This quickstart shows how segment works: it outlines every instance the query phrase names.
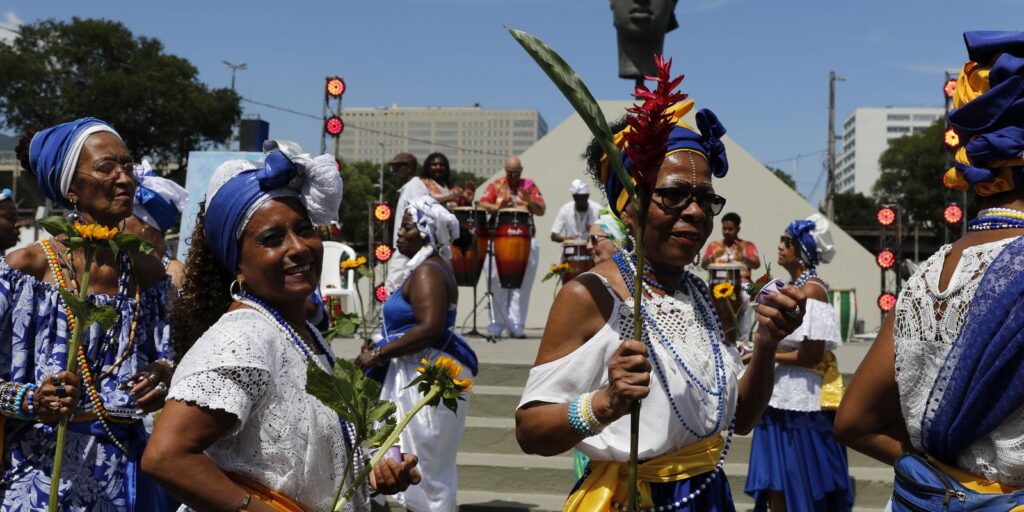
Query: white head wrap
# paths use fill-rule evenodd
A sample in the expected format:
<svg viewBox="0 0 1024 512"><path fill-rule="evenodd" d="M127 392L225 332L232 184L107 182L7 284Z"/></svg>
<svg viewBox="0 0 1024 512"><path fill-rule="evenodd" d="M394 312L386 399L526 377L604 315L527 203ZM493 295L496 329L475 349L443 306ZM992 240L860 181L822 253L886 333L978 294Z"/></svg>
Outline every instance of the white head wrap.
<svg viewBox="0 0 1024 512"><path fill-rule="evenodd" d="M452 255L450 247L453 241L459 237L460 231L459 221L447 208L436 201L433 197L425 196L411 200L403 214L409 214L424 240L425 244L410 260L403 272L404 276L396 282L402 282L421 264L432 255L436 253L446 260L450 260Z"/></svg>
<svg viewBox="0 0 1024 512"><path fill-rule="evenodd" d="M821 263L829 263L835 256L836 250L830 230L830 223L826 217L819 213L814 213L806 219L813 222L815 227L811 229L809 233L813 238L816 243Z"/></svg>
<svg viewBox="0 0 1024 512"><path fill-rule="evenodd" d="M589 195L589 188L586 182L580 179L575 179L570 183L569 190L570 195Z"/></svg>

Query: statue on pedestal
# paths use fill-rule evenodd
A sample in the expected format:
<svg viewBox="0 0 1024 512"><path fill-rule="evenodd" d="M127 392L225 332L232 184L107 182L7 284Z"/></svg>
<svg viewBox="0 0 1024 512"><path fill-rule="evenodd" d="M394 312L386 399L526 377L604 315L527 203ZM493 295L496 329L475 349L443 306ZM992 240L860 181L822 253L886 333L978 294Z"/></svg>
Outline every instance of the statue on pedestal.
<svg viewBox="0 0 1024 512"><path fill-rule="evenodd" d="M653 55L663 53L664 34L679 26L673 11L678 0L609 0L617 35L619 63L619 74L620 78L638 79L656 74Z"/></svg>

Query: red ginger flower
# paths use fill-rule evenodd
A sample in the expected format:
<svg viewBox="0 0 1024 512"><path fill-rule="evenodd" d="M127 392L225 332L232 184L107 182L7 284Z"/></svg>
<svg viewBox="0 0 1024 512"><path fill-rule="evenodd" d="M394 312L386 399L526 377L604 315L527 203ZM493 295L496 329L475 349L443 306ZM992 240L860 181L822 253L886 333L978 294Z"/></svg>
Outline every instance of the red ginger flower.
<svg viewBox="0 0 1024 512"><path fill-rule="evenodd" d="M649 76L645 79L654 80L657 84L653 92L643 84L637 86L633 96L644 103L640 105L635 104L627 110L628 114L627 121L631 129L625 133L626 148L625 153L632 160L629 170L634 180L648 191L653 188L657 174L665 155L668 137L676 124L668 113L668 109L689 96L675 90L684 79L683 75L671 78L671 58L666 62L661 55L654 55L658 76Z"/></svg>

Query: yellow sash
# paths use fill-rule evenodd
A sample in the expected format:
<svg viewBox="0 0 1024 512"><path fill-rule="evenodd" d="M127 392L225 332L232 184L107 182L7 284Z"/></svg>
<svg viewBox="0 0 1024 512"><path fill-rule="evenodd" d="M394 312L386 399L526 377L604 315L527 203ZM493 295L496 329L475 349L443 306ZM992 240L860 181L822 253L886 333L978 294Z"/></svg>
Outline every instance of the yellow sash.
<svg viewBox="0 0 1024 512"><path fill-rule="evenodd" d="M227 476L255 499L260 501L269 506L274 510L278 512L308 512L312 511L300 503L280 493L236 473L226 472Z"/></svg>
<svg viewBox="0 0 1024 512"><path fill-rule="evenodd" d="M844 389L842 376L838 369L837 360L833 352L829 351L824 354L823 361L819 363L812 370L823 377L821 389L820 407L824 410L837 410L842 398L844 394Z"/></svg>
<svg viewBox="0 0 1024 512"><path fill-rule="evenodd" d="M665 483L683 480L715 470L725 441L719 434L708 439L681 448L668 454L649 460L638 465L637 480L639 507L649 508L654 506L651 495L650 482ZM591 460L589 474L574 492L570 496L563 508L563 512L586 512L611 510L612 502L623 504L627 502L628 486L626 477L627 469L627 462Z"/></svg>
<svg viewBox="0 0 1024 512"><path fill-rule="evenodd" d="M1019 489L997 482L990 481L946 464L930 456L926 455L928 462L944 473L958 481L962 485L976 492L984 494L1009 494L1018 491ZM1012 511L1019 511L1024 510L1024 505L1013 508Z"/></svg>

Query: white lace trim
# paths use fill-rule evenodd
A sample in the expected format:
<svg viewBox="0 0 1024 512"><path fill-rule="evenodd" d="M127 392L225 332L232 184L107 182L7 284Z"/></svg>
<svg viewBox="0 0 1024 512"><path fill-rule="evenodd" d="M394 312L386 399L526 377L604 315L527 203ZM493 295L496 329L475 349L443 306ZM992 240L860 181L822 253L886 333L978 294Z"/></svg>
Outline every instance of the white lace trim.
<svg viewBox="0 0 1024 512"><path fill-rule="evenodd" d="M774 389L769 405L774 408L796 411L820 411L820 403L822 376L806 368L794 365L778 364L776 368ZM808 299L803 323L792 333L780 342L779 348L783 350L797 350L804 341L809 340L824 341L826 351L834 351L840 347L842 343L840 332L833 307L828 303L813 299Z"/></svg>
<svg viewBox="0 0 1024 512"><path fill-rule="evenodd" d="M319 510L328 509L347 459L343 434L337 414L305 392L306 363L296 347L270 322L254 310L242 309L227 313L203 335L185 355L173 378L168 398L187 401L213 409L224 410L238 417L239 423L235 431L214 443L206 452L222 470L236 472ZM365 504L365 496L358 495L345 510L360 510Z"/></svg>
<svg viewBox="0 0 1024 512"><path fill-rule="evenodd" d="M940 273L950 246L945 246L925 262L908 281L897 303L894 331L896 380L900 394L902 411L913 447L921 451L921 423L929 393L941 365L962 327L969 305L988 266L1013 237L965 249L945 291L938 291ZM965 471L1015 487L1024 486L1024 409L1010 416L986 437L975 442L960 454L957 464Z"/></svg>

